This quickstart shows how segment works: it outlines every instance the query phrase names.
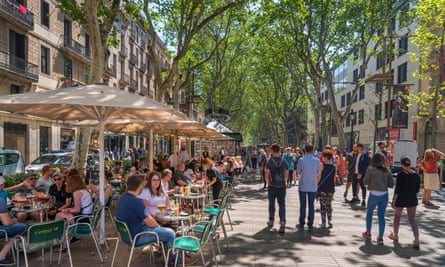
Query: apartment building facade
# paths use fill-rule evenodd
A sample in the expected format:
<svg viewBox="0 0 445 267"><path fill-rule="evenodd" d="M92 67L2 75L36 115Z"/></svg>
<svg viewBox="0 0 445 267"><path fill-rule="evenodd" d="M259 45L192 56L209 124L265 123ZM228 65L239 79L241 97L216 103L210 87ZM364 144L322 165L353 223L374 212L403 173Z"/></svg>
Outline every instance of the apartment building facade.
<svg viewBox="0 0 445 267"><path fill-rule="evenodd" d="M55 90L59 88L80 85L88 83L89 73L89 67L91 63L90 40L88 33L84 28L59 9L54 0L0 0L0 95L49 90ZM105 83L111 86L146 97L154 98L155 92L152 59L155 55L165 64L170 61L163 51L162 47L156 50L159 54L152 55L148 52L147 45L152 42L162 45L158 37L148 35L138 23L127 18L116 21L112 29L117 32L120 39L120 46L109 46L109 56L103 78ZM69 149L68 144L75 140L76 130L72 125L65 125L42 119L29 119L25 117L8 114L1 114L0 119L0 147L20 150L24 156L26 163L35 158L40 154L52 150ZM133 137L124 136L119 138L119 145L127 147L146 145L143 136Z"/></svg>
<svg viewBox="0 0 445 267"><path fill-rule="evenodd" d="M418 53L418 48L411 43L408 29L400 26L402 25L394 18L391 31L377 33L383 36L387 43L392 39L393 47L393 53L371 58L363 76L359 77L362 59L357 57L356 53L352 52L343 63L334 69L334 76L335 98L338 109L343 115L347 106L351 103L351 111L344 123L343 127L348 143L346 148L350 148L351 143L361 142L366 147L376 141L399 140L417 140L419 152L424 150L432 137L431 129L429 129L427 120L418 118L418 108L416 104L409 106L401 94L424 92L429 90L427 83L418 79L414 74L419 69L419 65L410 59L409 52ZM445 148L445 121L439 119L436 134L436 147ZM332 145L339 145L338 137L334 126L329 133ZM322 93L322 102L326 104L328 99L326 89ZM357 94L353 98L353 91L357 83L360 83ZM409 25L410 30L414 29L416 25Z"/></svg>

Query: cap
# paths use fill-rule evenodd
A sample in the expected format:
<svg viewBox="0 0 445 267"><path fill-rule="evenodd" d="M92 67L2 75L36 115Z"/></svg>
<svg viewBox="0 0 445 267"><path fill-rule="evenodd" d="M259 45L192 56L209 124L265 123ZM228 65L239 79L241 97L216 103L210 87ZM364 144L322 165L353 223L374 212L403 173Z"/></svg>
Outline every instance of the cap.
<svg viewBox="0 0 445 267"><path fill-rule="evenodd" d="M26 175L26 178L31 177L35 177L36 175L36 174L32 172L28 172Z"/></svg>
<svg viewBox="0 0 445 267"><path fill-rule="evenodd" d="M53 172L53 177L58 176L59 177L63 177L62 173L60 172L55 172L54 174Z"/></svg>
<svg viewBox="0 0 445 267"><path fill-rule="evenodd" d="M3 176L0 176L0 185L1 185L5 184L5 180Z"/></svg>

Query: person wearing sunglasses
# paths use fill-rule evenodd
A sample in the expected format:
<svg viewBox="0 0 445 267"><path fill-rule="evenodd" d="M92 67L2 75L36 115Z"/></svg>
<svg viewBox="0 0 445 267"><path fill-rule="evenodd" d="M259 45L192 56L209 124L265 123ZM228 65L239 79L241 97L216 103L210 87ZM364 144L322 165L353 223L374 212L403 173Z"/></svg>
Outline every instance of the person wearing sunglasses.
<svg viewBox="0 0 445 267"><path fill-rule="evenodd" d="M57 212L61 211L62 209L70 207L72 202L72 193L68 193L66 190L66 186L64 176L61 172L57 172L53 174L53 179L54 183L49 189L49 194L53 199L54 206L48 211L48 214L49 218L54 219Z"/></svg>
<svg viewBox="0 0 445 267"><path fill-rule="evenodd" d="M21 198L26 198L26 197L31 195L34 197L38 197L40 193L44 192L40 190L42 189L36 188L36 180L37 182L36 175L32 172L28 172L24 181L15 189L16 193L14 196L14 199ZM17 212L16 216L19 222L24 223L25 223L27 218L28 218L28 214L25 212ZM40 221L40 215L37 211L37 213L31 214L29 215L33 216L36 221Z"/></svg>

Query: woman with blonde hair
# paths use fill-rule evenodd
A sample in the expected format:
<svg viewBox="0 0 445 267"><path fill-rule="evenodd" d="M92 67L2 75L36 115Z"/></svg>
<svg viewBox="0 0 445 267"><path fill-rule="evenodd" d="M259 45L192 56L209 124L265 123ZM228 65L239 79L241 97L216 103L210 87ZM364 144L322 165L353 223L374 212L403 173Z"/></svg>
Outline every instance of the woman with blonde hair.
<svg viewBox="0 0 445 267"><path fill-rule="evenodd" d="M422 162L422 166L424 175L424 189L422 203L425 205L434 205L430 202L431 194L432 190L438 190L440 187L439 176L437 170L437 161L445 156L445 154L434 148L426 149L424 153L424 158Z"/></svg>

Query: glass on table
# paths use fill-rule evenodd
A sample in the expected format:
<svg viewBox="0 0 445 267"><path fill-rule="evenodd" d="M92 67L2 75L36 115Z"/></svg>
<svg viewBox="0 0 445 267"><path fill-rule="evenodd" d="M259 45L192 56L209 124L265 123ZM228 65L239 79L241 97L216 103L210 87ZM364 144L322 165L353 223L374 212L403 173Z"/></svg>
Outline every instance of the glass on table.
<svg viewBox="0 0 445 267"><path fill-rule="evenodd" d="M160 215L164 215L165 213L164 214L166 206L165 204L158 204L157 207L160 212Z"/></svg>

